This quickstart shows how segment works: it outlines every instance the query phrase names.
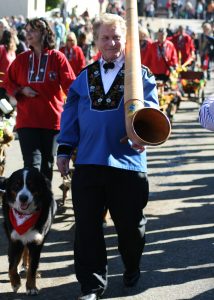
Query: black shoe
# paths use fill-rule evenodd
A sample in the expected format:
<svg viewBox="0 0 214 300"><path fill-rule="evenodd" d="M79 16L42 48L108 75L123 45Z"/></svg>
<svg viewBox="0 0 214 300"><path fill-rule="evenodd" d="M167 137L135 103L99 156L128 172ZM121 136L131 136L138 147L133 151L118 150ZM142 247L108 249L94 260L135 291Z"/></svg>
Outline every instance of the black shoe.
<svg viewBox="0 0 214 300"><path fill-rule="evenodd" d="M84 295L83 295L78 298L78 300L95 300L99 299L99 298L96 293L92 293Z"/></svg>
<svg viewBox="0 0 214 300"><path fill-rule="evenodd" d="M132 287L136 285L140 277L140 271L138 268L137 271L133 272L129 273L131 272L126 271L124 272L123 277L123 282L126 287Z"/></svg>

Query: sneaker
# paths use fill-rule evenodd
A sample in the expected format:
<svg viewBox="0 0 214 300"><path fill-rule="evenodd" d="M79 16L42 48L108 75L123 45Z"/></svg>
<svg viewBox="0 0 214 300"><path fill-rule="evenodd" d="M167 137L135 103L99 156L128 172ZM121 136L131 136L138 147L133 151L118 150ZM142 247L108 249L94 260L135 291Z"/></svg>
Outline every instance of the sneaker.
<svg viewBox="0 0 214 300"><path fill-rule="evenodd" d="M124 272L123 277L123 282L126 287L132 287L136 285L140 277L140 271L138 268L137 271L133 272L129 273L131 272L126 271Z"/></svg>
<svg viewBox="0 0 214 300"><path fill-rule="evenodd" d="M98 295L95 293L91 293L89 294L83 295L78 298L78 300L95 300L99 299Z"/></svg>

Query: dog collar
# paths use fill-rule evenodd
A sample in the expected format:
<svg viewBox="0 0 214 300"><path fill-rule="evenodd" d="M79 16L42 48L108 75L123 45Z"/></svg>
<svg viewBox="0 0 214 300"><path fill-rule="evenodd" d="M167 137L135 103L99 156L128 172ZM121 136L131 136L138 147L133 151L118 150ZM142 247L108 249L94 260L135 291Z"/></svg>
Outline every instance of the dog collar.
<svg viewBox="0 0 214 300"><path fill-rule="evenodd" d="M41 210L35 212L31 214L24 214L19 212L15 209L14 208L10 208L9 213L9 217L12 225L14 229L15 230L21 235L22 235L35 225L40 216L41 212Z"/></svg>

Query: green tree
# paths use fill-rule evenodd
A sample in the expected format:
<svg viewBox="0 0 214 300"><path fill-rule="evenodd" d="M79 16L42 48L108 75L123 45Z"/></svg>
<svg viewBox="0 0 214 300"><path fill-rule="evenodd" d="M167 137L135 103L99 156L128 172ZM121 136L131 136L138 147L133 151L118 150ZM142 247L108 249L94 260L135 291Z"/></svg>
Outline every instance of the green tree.
<svg viewBox="0 0 214 300"><path fill-rule="evenodd" d="M61 0L46 0L46 10L50 10L55 8L59 6L59 4L63 1Z"/></svg>

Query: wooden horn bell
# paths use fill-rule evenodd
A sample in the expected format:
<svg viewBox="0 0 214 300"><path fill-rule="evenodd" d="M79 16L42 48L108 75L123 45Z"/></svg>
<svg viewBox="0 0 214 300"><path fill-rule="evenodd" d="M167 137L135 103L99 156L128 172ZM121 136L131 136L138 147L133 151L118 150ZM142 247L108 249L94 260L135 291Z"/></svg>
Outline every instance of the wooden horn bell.
<svg viewBox="0 0 214 300"><path fill-rule="evenodd" d="M144 107L144 100L142 76L140 52L138 23L137 2L136 0L126 0L126 11L127 33L126 41L125 64L125 81L124 94L125 116L126 130L128 138L134 143L141 145L159 145L165 142L169 137L171 130L171 125L166 115L157 109Z"/></svg>

